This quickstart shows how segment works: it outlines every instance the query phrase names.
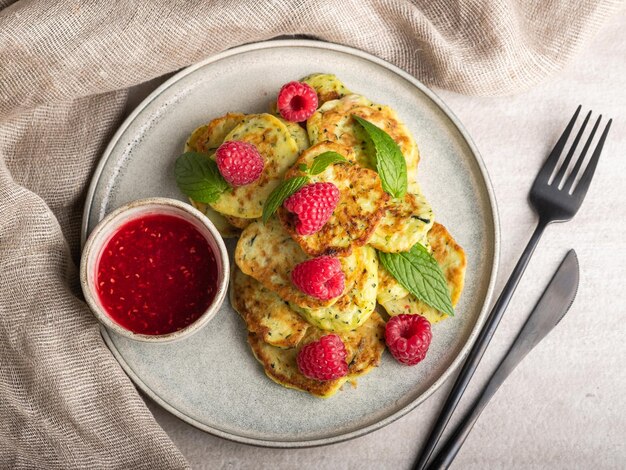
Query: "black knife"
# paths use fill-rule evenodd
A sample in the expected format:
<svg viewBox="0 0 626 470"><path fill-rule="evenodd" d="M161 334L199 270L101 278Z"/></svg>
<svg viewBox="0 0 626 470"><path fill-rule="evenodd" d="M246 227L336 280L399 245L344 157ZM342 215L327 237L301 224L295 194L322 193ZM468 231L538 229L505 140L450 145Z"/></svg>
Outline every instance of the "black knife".
<svg viewBox="0 0 626 470"><path fill-rule="evenodd" d="M500 386L522 360L560 321L569 310L576 296L579 280L579 268L576 253L572 248L567 254L540 298L511 347L471 408L427 468L432 469L447 469L454 459L481 413Z"/></svg>

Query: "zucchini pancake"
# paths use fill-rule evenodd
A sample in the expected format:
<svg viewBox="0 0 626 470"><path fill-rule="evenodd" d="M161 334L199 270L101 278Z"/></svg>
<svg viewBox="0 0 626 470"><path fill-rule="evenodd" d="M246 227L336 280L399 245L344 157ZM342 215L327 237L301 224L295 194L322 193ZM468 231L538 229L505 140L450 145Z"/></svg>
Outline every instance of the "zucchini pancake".
<svg viewBox="0 0 626 470"><path fill-rule="evenodd" d="M463 289L467 262L464 251L444 226L436 222L433 210L417 183L417 169L420 157L417 143L394 109L350 91L334 74L315 73L284 85L267 113L253 114L231 112L195 129L187 140L182 157L199 159L203 171L189 191L179 184L194 206L206 215L224 237L238 237L230 286L230 302L244 322L251 351L269 378L280 385L326 399L378 366L386 346L398 361L412 366L423 359L431 340L430 326L451 316ZM397 338L398 326L419 319L419 328L428 328L427 334L411 337L407 331L416 331L416 321ZM423 356L406 359L418 345ZM220 180L214 189L211 178Z"/></svg>

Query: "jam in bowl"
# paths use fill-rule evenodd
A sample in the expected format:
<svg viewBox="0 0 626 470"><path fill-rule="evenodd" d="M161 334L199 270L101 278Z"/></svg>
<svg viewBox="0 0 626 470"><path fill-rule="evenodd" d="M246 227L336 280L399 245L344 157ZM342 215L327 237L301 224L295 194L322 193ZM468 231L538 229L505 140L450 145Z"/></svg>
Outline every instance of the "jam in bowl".
<svg viewBox="0 0 626 470"><path fill-rule="evenodd" d="M142 341L159 342L171 341L187 336L200 329L216 314L225 297L229 276L228 255L222 239L215 227L203 214L187 204L174 200L162 198L152 198L135 201L112 212L97 225L86 242L81 261L81 284L85 298L97 318L107 327L124 336Z"/></svg>

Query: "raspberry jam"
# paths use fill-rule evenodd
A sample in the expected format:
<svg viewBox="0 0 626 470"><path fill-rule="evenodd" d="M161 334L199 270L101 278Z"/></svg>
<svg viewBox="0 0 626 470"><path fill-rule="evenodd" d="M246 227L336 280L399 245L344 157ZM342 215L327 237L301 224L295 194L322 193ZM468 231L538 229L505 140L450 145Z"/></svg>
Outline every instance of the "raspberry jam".
<svg viewBox="0 0 626 470"><path fill-rule="evenodd" d="M167 334L184 328L200 317L214 299L217 289L218 266L214 254L205 237L188 221L172 215L147 215L130 221L119 228L104 247L97 266L96 281L99 298L104 308L112 319L125 328L135 333L150 335Z"/></svg>

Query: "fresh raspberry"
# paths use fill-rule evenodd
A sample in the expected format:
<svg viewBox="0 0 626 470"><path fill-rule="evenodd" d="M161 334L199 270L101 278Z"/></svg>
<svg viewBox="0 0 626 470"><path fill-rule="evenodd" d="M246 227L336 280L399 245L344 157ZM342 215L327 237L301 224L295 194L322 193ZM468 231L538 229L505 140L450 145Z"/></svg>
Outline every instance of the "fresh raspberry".
<svg viewBox="0 0 626 470"><path fill-rule="evenodd" d="M226 141L216 151L215 156L217 165L220 172L224 179L233 186L240 186L248 184L258 179L264 168L264 161L255 146L247 142L239 141Z"/></svg>
<svg viewBox="0 0 626 470"><path fill-rule="evenodd" d="M333 183L327 182L320 182L311 184L305 186L289 197L284 201L283 205L288 211L297 214L296 227L296 232L300 235L309 235L319 231L329 219L333 212L339 200L339 190Z"/></svg>
<svg viewBox="0 0 626 470"><path fill-rule="evenodd" d="M300 371L309 378L324 381L337 379L347 375L348 371L348 366L346 362L346 351L345 346L340 337L335 334L330 334L322 337L317 341L308 344L302 347L297 356L297 364Z"/></svg>
<svg viewBox="0 0 626 470"><path fill-rule="evenodd" d="M430 322L424 317L420 315L406 314L401 314L390 318L386 326L385 337L386 343L393 357L400 362L406 365L415 365L424 359L428 350L432 337Z"/></svg>
<svg viewBox="0 0 626 470"><path fill-rule="evenodd" d="M301 82L293 81L284 85L279 92L277 102L277 107L282 117L287 120L293 122L300 122L305 121L314 114L318 105L318 99L317 94L313 88L307 84Z"/></svg>
<svg viewBox="0 0 626 470"><path fill-rule="evenodd" d="M340 296L343 292L345 285L345 275L341 268L341 264L338 258L327 256L317 257L298 264L294 267L291 273L291 280L296 287L306 294L322 300L328 300Z"/></svg>

